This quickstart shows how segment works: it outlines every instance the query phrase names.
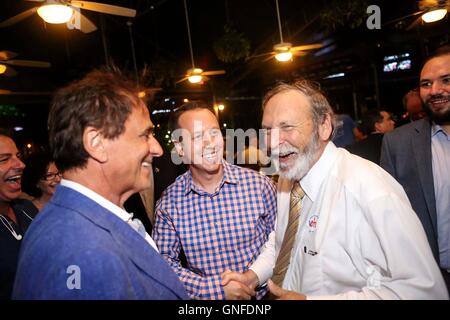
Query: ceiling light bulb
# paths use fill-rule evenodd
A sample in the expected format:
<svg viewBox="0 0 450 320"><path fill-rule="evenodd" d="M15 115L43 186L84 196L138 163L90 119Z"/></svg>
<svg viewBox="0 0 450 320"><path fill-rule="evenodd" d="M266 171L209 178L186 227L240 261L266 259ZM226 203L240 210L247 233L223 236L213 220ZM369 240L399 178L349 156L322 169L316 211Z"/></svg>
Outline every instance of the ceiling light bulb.
<svg viewBox="0 0 450 320"><path fill-rule="evenodd" d="M192 72L190 73L195 74L200 74L204 71L200 68L193 68L189 70Z"/></svg>
<svg viewBox="0 0 450 320"><path fill-rule="evenodd" d="M422 15L422 20L427 23L429 23L437 21L443 19L447 13L447 10L445 9L437 9L428 12Z"/></svg>
<svg viewBox="0 0 450 320"><path fill-rule="evenodd" d="M68 6L59 4L51 4L47 5L44 5L38 8L37 13L45 22L55 24L65 23L69 21L73 13L72 8Z"/></svg>
<svg viewBox="0 0 450 320"><path fill-rule="evenodd" d="M3 74L6 70L6 66L2 64L0 64L0 74Z"/></svg>
<svg viewBox="0 0 450 320"><path fill-rule="evenodd" d="M200 75L193 75L188 77L189 82L194 83L198 83L202 81L202 76Z"/></svg>
<svg viewBox="0 0 450 320"><path fill-rule="evenodd" d="M223 111L225 108L226 107L222 104L219 104L218 106L218 110Z"/></svg>
<svg viewBox="0 0 450 320"><path fill-rule="evenodd" d="M281 61L279 62L283 62L290 61L292 58L292 52L288 51L286 52L282 52L275 55L276 60Z"/></svg>

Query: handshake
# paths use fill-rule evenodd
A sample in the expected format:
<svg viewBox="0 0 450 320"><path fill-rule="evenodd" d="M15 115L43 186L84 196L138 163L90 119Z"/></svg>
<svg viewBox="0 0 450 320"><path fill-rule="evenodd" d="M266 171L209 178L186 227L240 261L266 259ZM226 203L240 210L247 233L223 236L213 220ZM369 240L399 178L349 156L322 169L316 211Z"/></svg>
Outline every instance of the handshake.
<svg viewBox="0 0 450 320"><path fill-rule="evenodd" d="M222 279L221 284L223 286L226 300L249 300L256 295L256 289L258 288L264 287L266 284L260 285L259 280L255 272L249 269L243 273L227 270L220 275ZM304 300L307 298L302 294L291 291L288 291L275 284L272 280L268 279L267 285L269 290L268 297L269 299L284 300Z"/></svg>

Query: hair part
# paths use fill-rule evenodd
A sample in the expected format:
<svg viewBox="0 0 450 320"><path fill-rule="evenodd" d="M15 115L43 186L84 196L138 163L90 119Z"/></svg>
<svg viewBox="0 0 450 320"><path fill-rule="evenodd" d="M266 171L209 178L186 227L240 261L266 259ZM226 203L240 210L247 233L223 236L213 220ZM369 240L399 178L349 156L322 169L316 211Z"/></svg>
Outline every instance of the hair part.
<svg viewBox="0 0 450 320"><path fill-rule="evenodd" d="M168 125L169 129L172 132L176 131L175 130L180 128L179 123L179 119L181 115L189 111L198 110L206 110L210 111L215 117L215 115L214 111L211 106L204 101L200 100L196 100L198 101L192 101L184 104L174 110L169 119Z"/></svg>
<svg viewBox="0 0 450 320"><path fill-rule="evenodd" d="M134 108L145 103L138 96L139 90L136 84L123 76L117 68L113 69L93 70L82 79L74 82L56 92L51 105L48 122L50 147L55 164L62 172L75 168L82 168L86 166L89 156L83 145L83 135L86 128L91 127L97 128L106 139L113 139L121 135L125 129L125 123Z"/></svg>
<svg viewBox="0 0 450 320"><path fill-rule="evenodd" d="M276 95L283 92L293 90L302 93L308 100L310 104L310 110L314 126L317 132L320 125L322 125L329 114L332 127L332 132L329 138L331 141L336 127L334 112L325 95L320 88L318 83L306 80L296 80L291 82L279 82L265 94L262 104L264 110L269 100Z"/></svg>

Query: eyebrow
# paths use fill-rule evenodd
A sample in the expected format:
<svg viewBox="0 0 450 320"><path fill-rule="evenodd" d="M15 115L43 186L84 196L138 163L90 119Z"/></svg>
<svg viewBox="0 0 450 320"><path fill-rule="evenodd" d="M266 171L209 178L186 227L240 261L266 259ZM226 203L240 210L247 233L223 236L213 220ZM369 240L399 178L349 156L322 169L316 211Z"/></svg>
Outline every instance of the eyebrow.
<svg viewBox="0 0 450 320"><path fill-rule="evenodd" d="M153 133L155 127L152 125L148 127L141 133L141 136L145 135L149 135L149 134Z"/></svg>
<svg viewBox="0 0 450 320"><path fill-rule="evenodd" d="M440 79L445 78L450 76L450 74L444 74L446 75L442 75L437 78ZM431 81L431 79L425 78L421 79L420 78L420 82Z"/></svg>

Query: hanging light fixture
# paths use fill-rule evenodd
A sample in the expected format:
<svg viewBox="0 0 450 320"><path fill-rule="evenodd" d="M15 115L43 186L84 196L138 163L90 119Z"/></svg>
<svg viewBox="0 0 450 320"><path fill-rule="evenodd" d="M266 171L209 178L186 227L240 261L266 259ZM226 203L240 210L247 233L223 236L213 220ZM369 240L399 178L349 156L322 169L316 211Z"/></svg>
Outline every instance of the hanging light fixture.
<svg viewBox="0 0 450 320"><path fill-rule="evenodd" d="M42 18L45 22L55 24L60 24L68 22L72 16L73 12L72 8L68 6L60 4L47 4L40 6L37 10L38 15Z"/></svg>
<svg viewBox="0 0 450 320"><path fill-rule="evenodd" d="M292 51L290 50L292 46L291 43L286 43L282 42L274 46L274 51L276 52L275 57L276 60L282 62L284 62L291 61L293 56Z"/></svg>
<svg viewBox="0 0 450 320"><path fill-rule="evenodd" d="M191 83L196 84L208 80L208 76L225 74L225 70L218 70L204 71L203 69L195 67L191 35L190 30L189 17L187 7L186 0L184 0L184 5L186 22L188 39L190 52L191 62L192 67L190 68L182 79L176 82L177 83L183 82L183 81L187 80Z"/></svg>
<svg viewBox="0 0 450 320"><path fill-rule="evenodd" d="M188 81L192 83L200 83L203 79L202 75L201 75L203 71L201 68L192 68L188 70L187 74L189 75L188 77Z"/></svg>
<svg viewBox="0 0 450 320"><path fill-rule="evenodd" d="M281 43L274 45L273 49L276 52L275 57L276 60L282 62L287 62L292 60L293 55L291 51L292 45L291 43L285 42L283 40L283 36L282 31L280 14L279 9L278 0L275 0L277 13L278 24L279 28L280 39Z"/></svg>
<svg viewBox="0 0 450 320"><path fill-rule="evenodd" d="M194 84L196 83L200 83L203 79L202 74L203 70L195 67L194 63L193 50L191 36L190 31L189 18L187 8L186 0L184 0L184 4L185 14L187 29L189 45L190 53L191 58L192 68L187 71L187 78L189 82Z"/></svg>
<svg viewBox="0 0 450 320"><path fill-rule="evenodd" d="M281 62L286 62L292 60L292 52L288 51L288 52L279 53L275 55L275 59Z"/></svg>
<svg viewBox="0 0 450 320"><path fill-rule="evenodd" d="M427 12L421 16L422 20L426 23L430 23L433 22L438 21L444 18L447 13L447 9L443 8L436 8L438 9L431 10Z"/></svg>

